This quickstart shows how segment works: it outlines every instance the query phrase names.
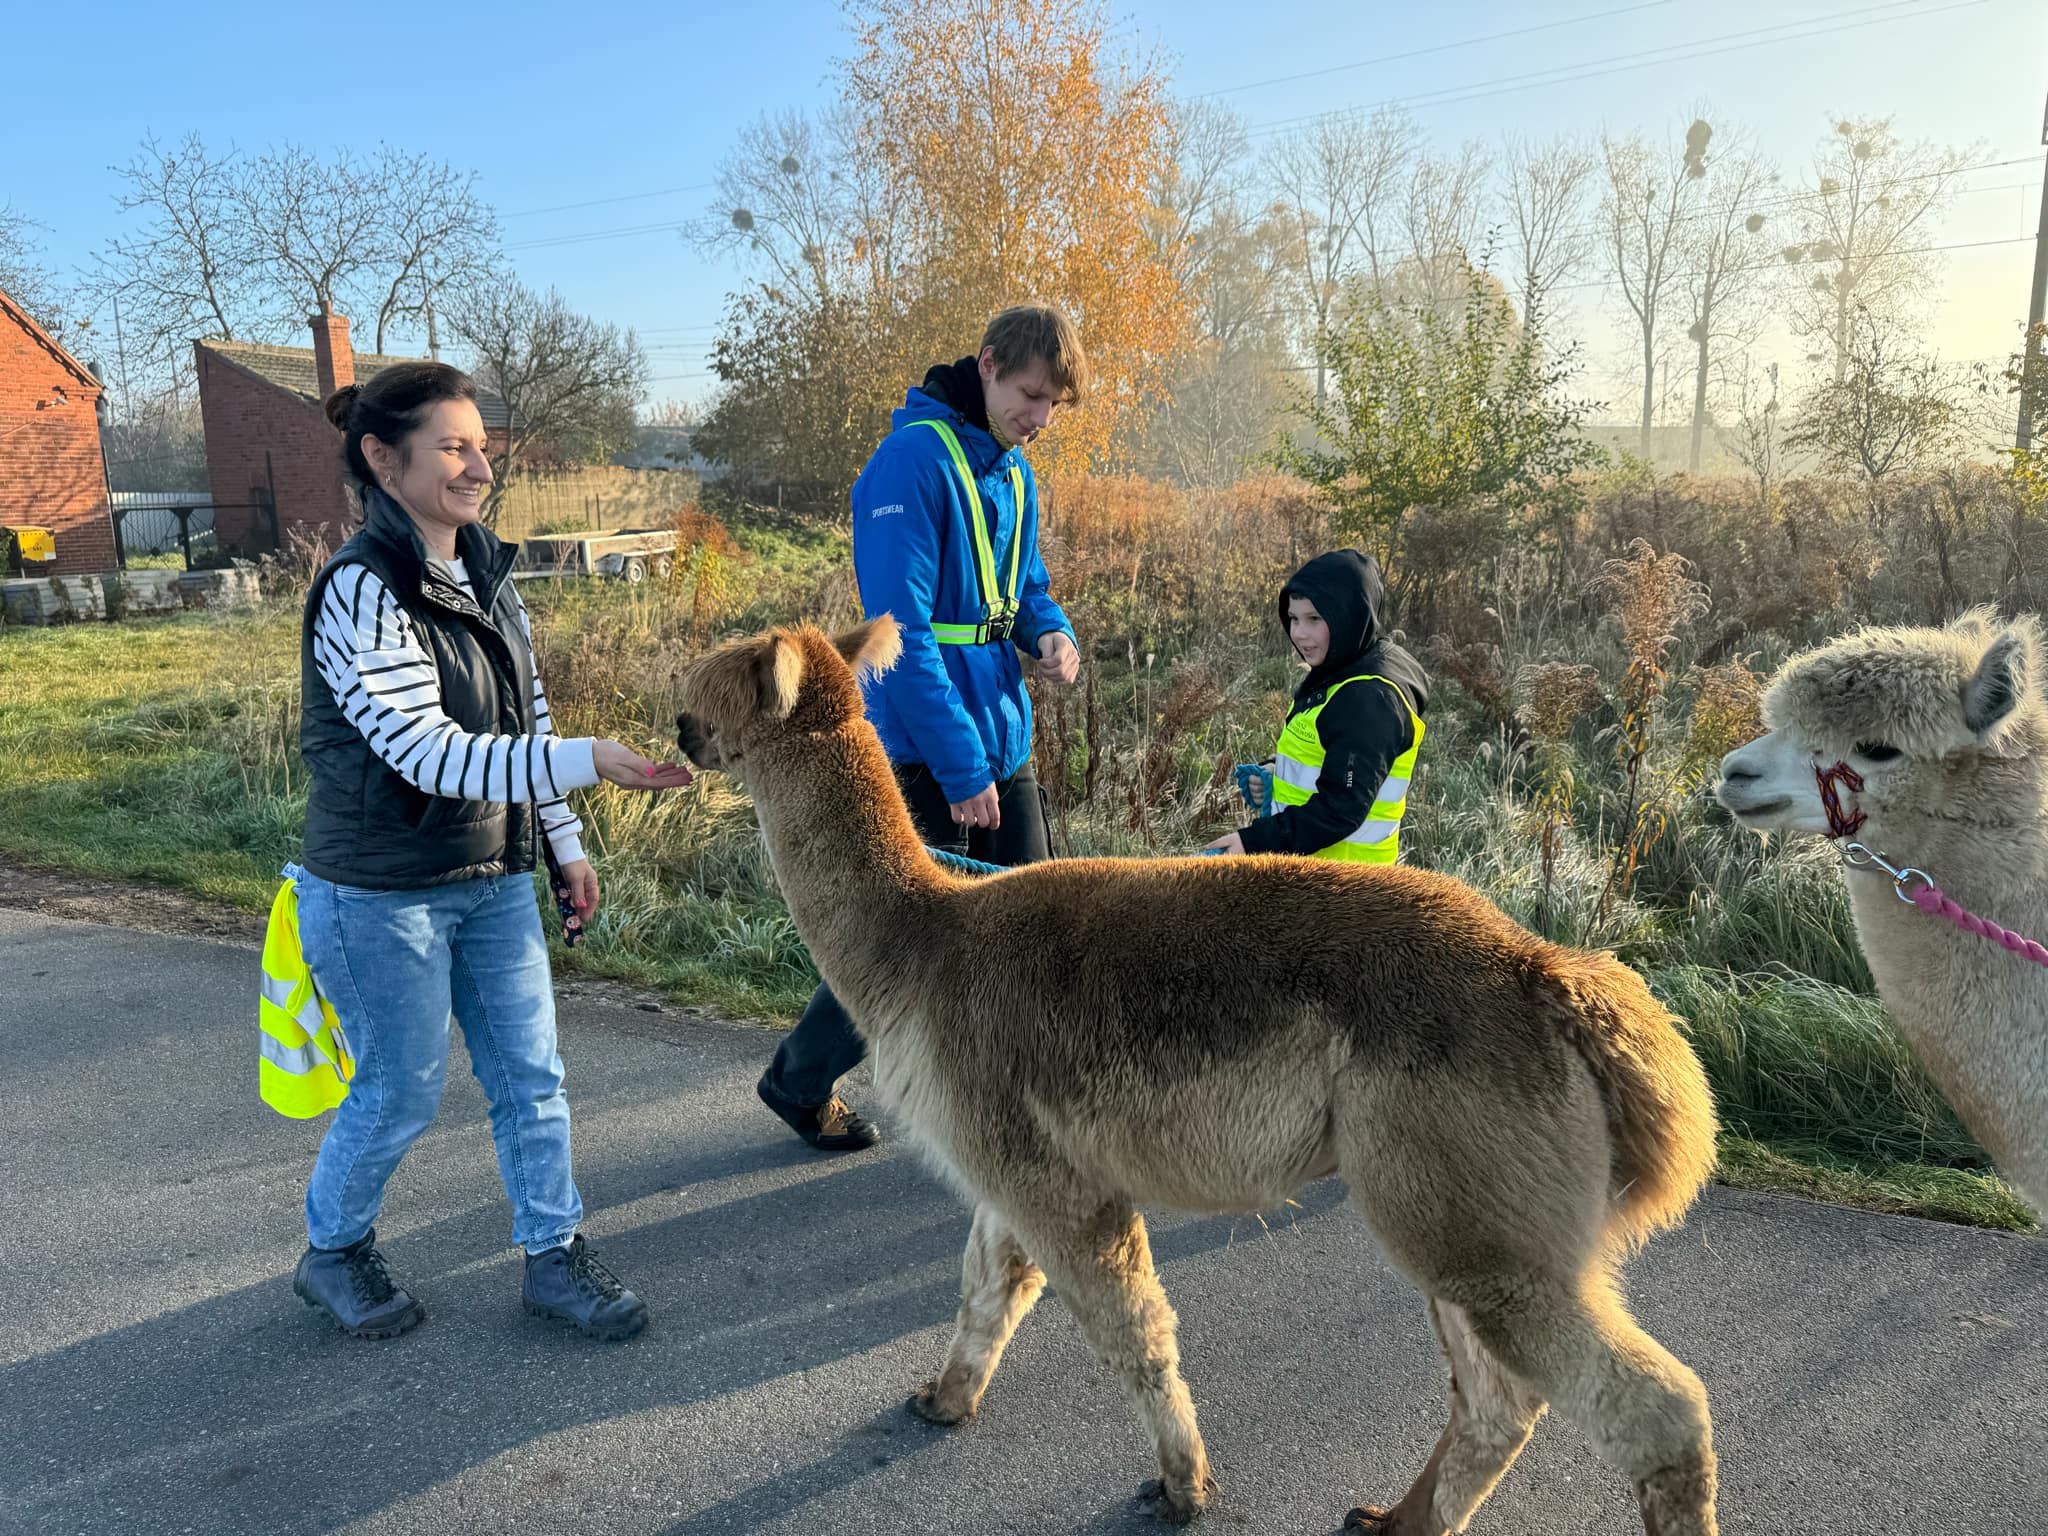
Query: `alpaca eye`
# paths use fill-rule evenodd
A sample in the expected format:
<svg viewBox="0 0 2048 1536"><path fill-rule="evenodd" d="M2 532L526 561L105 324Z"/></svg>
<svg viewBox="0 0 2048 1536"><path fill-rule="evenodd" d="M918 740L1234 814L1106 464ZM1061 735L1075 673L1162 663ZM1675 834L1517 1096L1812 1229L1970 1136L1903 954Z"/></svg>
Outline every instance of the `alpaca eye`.
<svg viewBox="0 0 2048 1536"><path fill-rule="evenodd" d="M1902 755L1901 750L1891 745L1880 742L1858 742L1854 749L1855 754L1869 761L1880 763L1893 761Z"/></svg>

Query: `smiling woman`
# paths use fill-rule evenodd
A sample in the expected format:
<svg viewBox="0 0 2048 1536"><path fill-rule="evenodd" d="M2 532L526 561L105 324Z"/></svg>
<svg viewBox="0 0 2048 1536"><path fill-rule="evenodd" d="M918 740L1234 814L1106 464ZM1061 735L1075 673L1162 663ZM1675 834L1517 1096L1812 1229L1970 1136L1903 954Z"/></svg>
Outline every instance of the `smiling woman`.
<svg viewBox="0 0 2048 1536"><path fill-rule="evenodd" d="M615 741L557 738L539 678L527 614L509 574L516 550L481 526L481 496L491 480L473 381L442 363L402 363L338 392L326 403L364 507L364 524L312 582L303 618L301 751L310 777L302 867L296 870L298 929L315 983L337 1019L357 1068L318 1154L305 1202L309 1241L294 1290L349 1332L375 1339L406 1332L425 1309L390 1277L373 1232L386 1180L437 1112L453 1011L488 1099L503 1180L514 1205L513 1239L526 1250L525 1307L601 1338L627 1338L645 1323L646 1307L592 1257L582 1238L549 968L531 878L542 836L579 918L594 911L599 892L565 794L603 781L646 791L689 783L686 768L651 763Z"/></svg>

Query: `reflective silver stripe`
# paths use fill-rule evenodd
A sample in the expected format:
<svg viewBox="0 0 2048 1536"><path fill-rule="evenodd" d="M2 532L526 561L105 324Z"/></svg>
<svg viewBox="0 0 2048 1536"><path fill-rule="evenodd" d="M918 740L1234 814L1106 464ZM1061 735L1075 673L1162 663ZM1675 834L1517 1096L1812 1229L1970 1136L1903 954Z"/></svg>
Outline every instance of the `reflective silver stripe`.
<svg viewBox="0 0 2048 1536"><path fill-rule="evenodd" d="M1406 774L1396 775L1391 774L1381 784L1375 798L1379 801L1404 801L1411 780Z"/></svg>
<svg viewBox="0 0 2048 1536"><path fill-rule="evenodd" d="M1399 820L1369 820L1343 839L1347 842L1361 844L1376 844L1384 842L1398 834Z"/></svg>
<svg viewBox="0 0 2048 1536"><path fill-rule="evenodd" d="M1315 789L1320 770L1283 755L1275 755L1275 775L1280 781L1311 792Z"/></svg>
<svg viewBox="0 0 2048 1536"><path fill-rule="evenodd" d="M325 1056L310 1044L297 1048L285 1046L267 1031L259 1031L262 1057L284 1072L302 1077L327 1064Z"/></svg>
<svg viewBox="0 0 2048 1536"><path fill-rule="evenodd" d="M294 1010L291 1005L292 985L278 979L266 971L261 974L259 994L282 1012L310 1038L317 1036L324 1023L320 1009L317 991L309 989L305 1003L300 1009Z"/></svg>

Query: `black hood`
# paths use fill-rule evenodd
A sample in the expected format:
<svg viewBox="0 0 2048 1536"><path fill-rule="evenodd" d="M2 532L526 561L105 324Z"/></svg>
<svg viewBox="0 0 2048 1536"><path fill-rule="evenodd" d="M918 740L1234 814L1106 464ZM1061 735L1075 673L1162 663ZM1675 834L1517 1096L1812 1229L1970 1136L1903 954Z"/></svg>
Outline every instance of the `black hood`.
<svg viewBox="0 0 2048 1536"><path fill-rule="evenodd" d="M1381 612L1385 599L1385 584L1376 560L1352 548L1328 552L1309 561L1282 587L1277 606L1283 636L1287 632L1289 599L1297 595L1310 601L1329 626L1332 648L1323 662L1312 669L1296 693L1301 699L1320 691L1344 677L1366 672L1386 677L1402 688L1418 715L1424 711L1428 697L1428 679L1413 656L1382 633Z"/></svg>
<svg viewBox="0 0 2048 1536"><path fill-rule="evenodd" d="M926 395L950 408L969 424L983 431L990 431L990 425L977 356L968 356L948 365L933 365L918 388Z"/></svg>

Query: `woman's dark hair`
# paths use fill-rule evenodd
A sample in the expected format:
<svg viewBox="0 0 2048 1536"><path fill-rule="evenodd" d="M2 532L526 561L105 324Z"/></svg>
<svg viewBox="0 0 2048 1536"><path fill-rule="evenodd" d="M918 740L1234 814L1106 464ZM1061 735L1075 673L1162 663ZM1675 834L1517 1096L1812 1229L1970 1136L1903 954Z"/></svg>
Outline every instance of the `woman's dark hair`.
<svg viewBox="0 0 2048 1536"><path fill-rule="evenodd" d="M366 383L351 384L336 391L324 404L328 419L344 433L344 460L347 470L363 487L374 485L378 478L363 452L362 438L369 434L405 453L404 439L419 426L428 410L438 402L458 400L476 401L478 388L468 375L449 365L431 360L391 364L379 369Z"/></svg>

